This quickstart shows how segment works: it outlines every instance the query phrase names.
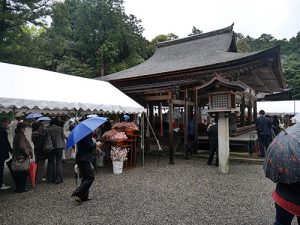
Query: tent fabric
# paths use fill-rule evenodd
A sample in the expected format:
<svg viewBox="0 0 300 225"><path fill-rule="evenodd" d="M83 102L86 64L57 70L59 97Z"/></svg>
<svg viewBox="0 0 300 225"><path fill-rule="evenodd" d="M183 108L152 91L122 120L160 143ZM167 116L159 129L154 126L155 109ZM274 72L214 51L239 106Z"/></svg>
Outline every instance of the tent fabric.
<svg viewBox="0 0 300 225"><path fill-rule="evenodd" d="M267 113L265 114L291 114L300 113L300 101L298 100L290 100L288 101L267 101L257 102L257 111L263 110Z"/></svg>
<svg viewBox="0 0 300 225"><path fill-rule="evenodd" d="M10 111L15 108L20 109L30 109L30 112L48 112L67 113L73 110L79 110L91 112L100 112L98 111L113 113L142 113L145 109L132 99L116 88L108 82L68 75L39 69L27 67L4 63L0 63L0 76L1 84L0 95L0 109L3 111Z"/></svg>

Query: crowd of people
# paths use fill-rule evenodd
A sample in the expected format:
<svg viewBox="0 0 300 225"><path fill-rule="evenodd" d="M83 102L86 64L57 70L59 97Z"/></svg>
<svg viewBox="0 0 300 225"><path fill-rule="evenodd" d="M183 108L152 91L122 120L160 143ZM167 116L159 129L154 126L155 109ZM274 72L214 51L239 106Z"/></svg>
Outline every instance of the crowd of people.
<svg viewBox="0 0 300 225"><path fill-rule="evenodd" d="M20 193L27 191L26 184L28 172L26 171L15 171L12 167L13 161L19 161L28 162L32 161L34 156L37 165L36 180L37 183L42 182L54 183L58 184L63 183L62 162L63 151L65 148L65 137L61 121L56 117L51 120L48 129L44 127L42 122L36 121L32 123L32 129L31 140L33 144L33 150L30 143L25 134L27 128L30 124L22 121L18 122L14 131L14 135L13 142L11 147L8 137L7 129L8 129L10 122L7 118L2 119L0 131L1 142L0 151L1 156L0 163L1 170L0 171L0 184L2 190L11 188L3 183L3 177L4 163L9 157L9 153L13 157L6 163L9 169L16 187L15 192ZM51 137L51 152L45 152L45 141L47 137ZM48 161L46 169L46 160Z"/></svg>
<svg viewBox="0 0 300 225"><path fill-rule="evenodd" d="M37 165L36 182L45 182L59 184L63 183L62 160L66 137L64 133L62 122L56 117L51 119L49 127L46 129L40 121L36 121L31 124L32 130L31 138L34 148L32 149L31 145L25 134L26 129L30 124L21 121L17 123L15 130L12 147L8 139L8 135L7 130L11 124L8 118L1 119L0 134L0 189L5 190L11 188L3 183L3 175L5 161L10 170L15 184L15 193L21 193L27 191L26 187L28 171L14 171L12 164L14 159L28 161L32 160L34 156ZM91 133L80 140L77 144L76 163L80 171L82 178L81 184L74 190L71 196L78 204L84 201L90 200L89 195L89 190L94 180L94 173L91 165L94 159L94 149L99 150L100 142L93 142ZM275 225L286 224L290 224L295 215L300 223L300 182L293 184L277 183L276 188L272 195L275 202L276 214L276 220ZM256 126L261 156L264 157L267 149L272 140L272 137L278 134L280 130L279 125L279 121L277 117L273 117L273 120L265 115L265 110L260 110L260 115L256 122ZM209 138L210 153L207 163L210 166L216 153L216 166L218 166L218 130L217 117L207 127ZM190 134L188 146L188 153L192 154L193 146L189 144L194 140L193 126L189 124ZM47 138L51 138L51 151L47 151ZM12 159L7 161L12 154ZM46 169L46 161L48 162Z"/></svg>
<svg viewBox="0 0 300 225"><path fill-rule="evenodd" d="M45 127L43 123L39 121L35 121L31 124L21 121L19 121L13 126L9 119L5 118L1 120L0 129L0 189L5 190L11 187L3 183L3 177L5 162L12 176L16 193L22 193L28 191L26 184L29 173L28 169L15 169L15 162L19 162L18 167L28 166L30 162L34 162L37 166L35 183L39 183L43 182L59 184L63 183L63 152L66 147L66 138L63 127L64 123L58 116L51 119L49 126ZM91 133L77 143L77 151L75 160L80 172L82 179L81 184L76 188L71 196L77 203L90 200L89 195L89 189L94 180L94 173L90 163L95 163L95 151L100 151L100 142L93 143L93 133ZM12 146L9 141L8 132L9 126L14 128L14 134ZM30 125L32 129L31 136L31 140L33 144L33 150L29 141L26 136L26 130ZM109 120L101 127L100 132L111 128ZM76 127L72 123L69 127L70 131Z"/></svg>

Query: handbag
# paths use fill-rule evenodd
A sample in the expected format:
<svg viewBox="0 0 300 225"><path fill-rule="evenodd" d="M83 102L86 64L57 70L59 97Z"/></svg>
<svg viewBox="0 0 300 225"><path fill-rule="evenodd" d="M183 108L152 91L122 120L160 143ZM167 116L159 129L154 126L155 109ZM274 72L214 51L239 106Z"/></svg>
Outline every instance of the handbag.
<svg viewBox="0 0 300 225"><path fill-rule="evenodd" d="M44 136L44 142L43 151L48 154L51 153L54 148L53 147L52 139L51 137L48 133L47 131Z"/></svg>
<svg viewBox="0 0 300 225"><path fill-rule="evenodd" d="M28 158L24 159L26 158L17 159L16 157L13 157L11 164L11 170L15 172L24 172L28 171L30 162L30 159Z"/></svg>

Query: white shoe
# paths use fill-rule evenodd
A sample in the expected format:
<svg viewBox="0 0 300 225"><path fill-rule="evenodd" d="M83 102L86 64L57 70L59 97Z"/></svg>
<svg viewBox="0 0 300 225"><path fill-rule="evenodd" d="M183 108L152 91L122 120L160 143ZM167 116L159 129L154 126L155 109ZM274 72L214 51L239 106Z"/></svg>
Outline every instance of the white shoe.
<svg viewBox="0 0 300 225"><path fill-rule="evenodd" d="M6 186L4 183L0 189L1 190L6 190L10 188L10 186Z"/></svg>

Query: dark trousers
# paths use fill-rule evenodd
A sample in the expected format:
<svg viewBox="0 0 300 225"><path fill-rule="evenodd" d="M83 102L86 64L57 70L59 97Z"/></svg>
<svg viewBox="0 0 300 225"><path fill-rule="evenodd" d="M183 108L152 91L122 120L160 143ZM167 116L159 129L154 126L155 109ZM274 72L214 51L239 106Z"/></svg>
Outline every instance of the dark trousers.
<svg viewBox="0 0 300 225"><path fill-rule="evenodd" d="M13 180L14 184L16 184L15 172L11 169L12 159L11 159L7 161L6 164L9 170Z"/></svg>
<svg viewBox="0 0 300 225"><path fill-rule="evenodd" d="M41 181L45 174L45 163L46 159L36 159L37 169L36 176L36 180L37 182L41 182Z"/></svg>
<svg viewBox="0 0 300 225"><path fill-rule="evenodd" d="M275 203L276 213L276 220L274 224L275 225L290 225L295 215L292 214L287 211ZM298 224L300 225L300 217L297 217Z"/></svg>
<svg viewBox="0 0 300 225"><path fill-rule="evenodd" d="M4 164L5 160L1 158L0 159L0 189L2 187L3 183L3 178L4 168Z"/></svg>
<svg viewBox="0 0 300 225"><path fill-rule="evenodd" d="M63 182L62 169L62 163L63 149L54 149L50 154L48 158L48 162L47 177L48 183L59 183Z"/></svg>
<svg viewBox="0 0 300 225"><path fill-rule="evenodd" d="M76 196L83 200L83 201L88 199L89 195L89 189L91 186L94 180L94 175L93 170L90 164L90 162L76 160L76 164L78 165L80 173L82 176L82 180L80 186L76 188L72 195L72 196Z"/></svg>
<svg viewBox="0 0 300 225"><path fill-rule="evenodd" d="M19 192L23 192L25 189L27 181L27 178L28 172L14 172L14 176L15 180L16 190L14 191Z"/></svg>
<svg viewBox="0 0 300 225"><path fill-rule="evenodd" d="M258 139L260 152L262 156L265 156L265 152L267 149L271 142L271 135L258 135Z"/></svg>
<svg viewBox="0 0 300 225"><path fill-rule="evenodd" d="M216 152L216 165L218 165L218 160L219 162L218 157L218 145L211 145L210 147L210 151L208 160L208 164L211 164L213 160L215 154Z"/></svg>
<svg viewBox="0 0 300 225"><path fill-rule="evenodd" d="M194 136L190 135L188 137L188 142L185 147L186 154L186 158L190 159L192 157L193 153L197 153L195 151Z"/></svg>

